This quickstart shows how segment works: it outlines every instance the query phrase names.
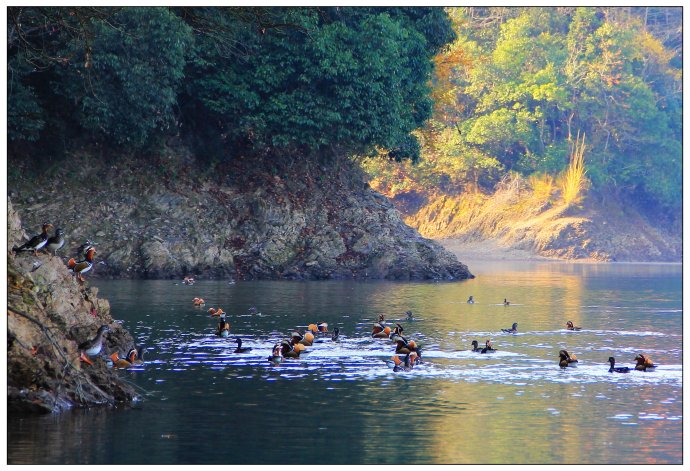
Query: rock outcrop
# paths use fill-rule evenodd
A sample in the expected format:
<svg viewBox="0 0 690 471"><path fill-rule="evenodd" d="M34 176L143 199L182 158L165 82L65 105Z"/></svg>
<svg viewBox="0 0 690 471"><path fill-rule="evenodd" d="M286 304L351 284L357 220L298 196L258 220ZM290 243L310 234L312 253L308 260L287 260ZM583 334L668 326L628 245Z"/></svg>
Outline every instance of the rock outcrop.
<svg viewBox="0 0 690 471"><path fill-rule="evenodd" d="M304 160L236 158L203 170L191 160L179 155L156 161L129 160L109 165L98 163L88 156L75 156L62 164L54 173L32 177L18 176L10 179L11 194L16 207L22 210L25 224L33 228L47 220L66 231L65 259L87 238L96 243L97 259L105 261L105 265L98 265L89 276L119 278L173 278L191 274L212 278L257 279L337 279L454 280L472 277L467 267L437 243L422 237L403 222L399 213L387 199L371 190L362 173L349 161L319 165ZM36 179L41 180L40 191L36 191Z"/></svg>
<svg viewBox="0 0 690 471"><path fill-rule="evenodd" d="M26 240L19 216L8 200L8 305L7 309L8 323L7 373L8 393L8 407L9 411L58 412L75 407L87 407L130 402L136 398L136 393L130 385L122 381L116 372L107 366L102 358L93 358L93 366L80 362L77 347L80 343L93 337L100 325L108 325L112 330L104 341L103 353L118 351L125 354L135 344L131 335L111 318L109 302L97 297L97 288L80 285L60 258L44 253L35 255L31 252L14 254L10 248Z"/></svg>

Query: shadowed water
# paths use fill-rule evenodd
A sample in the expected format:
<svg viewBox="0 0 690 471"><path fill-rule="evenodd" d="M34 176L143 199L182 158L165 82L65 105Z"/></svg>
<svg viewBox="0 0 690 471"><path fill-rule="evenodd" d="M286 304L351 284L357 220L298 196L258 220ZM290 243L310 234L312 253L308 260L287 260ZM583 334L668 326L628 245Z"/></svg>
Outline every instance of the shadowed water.
<svg viewBox="0 0 690 471"><path fill-rule="evenodd" d="M59 416L8 418L8 463L84 463L237 463L678 463L682 462L682 271L679 265L496 263L469 264L477 279L453 283L329 282L255 282L199 281L191 287L171 281L94 281L118 318L148 350L146 365L118 373L141 389L142 399L131 409L77 411ZM315 344L300 358L275 366L266 361L274 343L310 323L323 321L341 330L340 340ZM395 349L389 341L370 338L373 322L383 312L389 324L402 323L405 336L421 344L424 363L407 372L393 372L390 361ZM659 365L655 372L608 373L608 356L616 357L618 366L632 366L637 352L645 352ZM205 311L210 307L223 307L232 326L230 339L214 336L216 321ZM576 368L559 369L558 350L566 349L580 359ZM491 355L470 352L472 339L482 344L491 338L497 351ZM252 352L233 354L238 335ZM584 329L576 333L565 329L567 319ZM517 335L500 332L515 322L519 324ZM202 309L192 305L193 297L203 297L207 304ZM415 319L408 320L405 311L412 310ZM472 294L476 304L465 303Z"/></svg>

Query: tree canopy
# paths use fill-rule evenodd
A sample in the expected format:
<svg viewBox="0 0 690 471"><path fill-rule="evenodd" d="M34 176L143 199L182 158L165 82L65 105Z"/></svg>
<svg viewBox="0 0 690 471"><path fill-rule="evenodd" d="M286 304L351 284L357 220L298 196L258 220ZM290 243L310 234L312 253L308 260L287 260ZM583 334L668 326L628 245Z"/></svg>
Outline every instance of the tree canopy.
<svg viewBox="0 0 690 471"><path fill-rule="evenodd" d="M420 147L412 133L431 116L430 82L433 56L455 37L448 17L442 8L345 8L203 7L193 8L139 7L9 7L8 12L8 128L10 141L47 140L51 135L74 136L88 133L90 139L119 145L126 149L139 149L169 134L180 134L201 152L214 152L228 157L240 149L263 152L279 149L298 152L304 156L323 152L368 153L382 147L399 159L417 159Z"/></svg>
<svg viewBox="0 0 690 471"><path fill-rule="evenodd" d="M457 35L456 41L434 59L437 63L434 94L436 107L433 118L423 132L423 169L409 170L409 176L421 185L435 186L439 180L445 180L458 191L473 185L490 190L506 171L514 171L524 175L543 173L554 175L565 168L577 132L587 135L586 168L594 188L624 193L672 209L680 206L682 153L682 53L678 38L681 16L679 8L559 7L561 8L470 8L450 9Z"/></svg>

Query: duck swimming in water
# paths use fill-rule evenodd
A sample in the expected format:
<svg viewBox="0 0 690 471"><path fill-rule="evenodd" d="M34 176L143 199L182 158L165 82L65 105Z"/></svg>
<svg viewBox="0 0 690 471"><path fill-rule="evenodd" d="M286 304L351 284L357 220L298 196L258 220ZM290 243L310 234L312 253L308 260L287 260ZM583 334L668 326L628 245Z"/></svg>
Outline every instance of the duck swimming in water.
<svg viewBox="0 0 690 471"><path fill-rule="evenodd" d="M282 354L282 344L280 343L276 343L273 348L271 354L268 358L268 361L274 364L278 364L283 362L284 358Z"/></svg>
<svg viewBox="0 0 690 471"><path fill-rule="evenodd" d="M372 331L372 337L377 338L385 338L383 337L376 337L376 335L381 333L385 331L386 327L385 318L383 314L380 314L378 320L374 325ZM385 334L386 337L390 332L390 328L388 328L388 333Z"/></svg>
<svg viewBox="0 0 690 471"><path fill-rule="evenodd" d="M504 300L503 305L506 306L510 305L510 302L506 299L508 298L504 298Z"/></svg>
<svg viewBox="0 0 690 471"><path fill-rule="evenodd" d="M294 339L290 341L286 340L283 340L280 345L281 349L281 353L284 358L298 358L301 352L304 351L305 347L303 344L298 343L294 343Z"/></svg>
<svg viewBox="0 0 690 471"><path fill-rule="evenodd" d="M473 296L469 296L468 300L467 301L468 304L474 304L474 300Z"/></svg>
<svg viewBox="0 0 690 471"><path fill-rule="evenodd" d="M377 331L375 327L374 332L372 332L372 337L375 338L389 338L391 334L391 329L389 326L385 326L382 330L378 331Z"/></svg>
<svg viewBox="0 0 690 471"><path fill-rule="evenodd" d="M574 326L573 322L571 321L567 321L566 326L568 330L576 331L580 331L581 329L581 327Z"/></svg>
<svg viewBox="0 0 690 471"><path fill-rule="evenodd" d="M575 367L578 361L575 355L571 354L565 350L559 350L559 366L563 369L570 367Z"/></svg>
<svg viewBox="0 0 690 471"><path fill-rule="evenodd" d="M205 305L205 300L202 298L195 297L194 299L193 297L193 305L196 306L201 306Z"/></svg>
<svg viewBox="0 0 690 471"><path fill-rule="evenodd" d="M223 308L218 308L217 310L213 308L210 308L206 311L213 317L217 317L222 315L226 313L221 309Z"/></svg>
<svg viewBox="0 0 690 471"><path fill-rule="evenodd" d="M471 343L471 344L473 347L471 351L476 352L481 352L483 348L478 346L478 342L475 340L474 339Z"/></svg>
<svg viewBox="0 0 690 471"><path fill-rule="evenodd" d="M643 353L640 353L635 356L636 365L634 370L643 371L655 371L656 366L649 357L649 356Z"/></svg>
<svg viewBox="0 0 690 471"><path fill-rule="evenodd" d="M502 332L511 333L516 333L518 332L517 327L518 329L518 323L516 322L514 323L513 323L511 328L509 329L501 329Z"/></svg>
<svg viewBox="0 0 690 471"><path fill-rule="evenodd" d="M484 348L481 349L481 353L483 354L488 353L492 353L496 351L493 347L491 340L487 340Z"/></svg>
<svg viewBox="0 0 690 471"><path fill-rule="evenodd" d="M610 373L627 373L631 371L632 370L628 367L615 367L615 358L613 357L609 357L608 362L610 363L610 367L608 371Z"/></svg>
<svg viewBox="0 0 690 471"><path fill-rule="evenodd" d="M298 331L294 331L291 335L293 345L294 344L300 344L304 346L312 346L314 342L314 334L310 331L308 331L304 334Z"/></svg>
<svg viewBox="0 0 690 471"><path fill-rule="evenodd" d="M195 282L195 280L193 276L185 276L183 279L182 283L186 285L193 285Z"/></svg>
<svg viewBox="0 0 690 471"><path fill-rule="evenodd" d="M236 337L237 348L232 352L235 353L246 353L252 350L252 347L242 347L242 340L240 337Z"/></svg>
<svg viewBox="0 0 690 471"><path fill-rule="evenodd" d="M226 321L226 316L224 312L219 316L219 322L216 329L216 335L223 337L228 337L230 330L230 323Z"/></svg>
<svg viewBox="0 0 690 471"><path fill-rule="evenodd" d="M112 367L115 368L122 369L129 368L133 365L128 359L119 357L119 353L116 351L110 355L110 358L112 363Z"/></svg>
<svg viewBox="0 0 690 471"><path fill-rule="evenodd" d="M419 362L418 356L416 352L411 352L406 354L403 362L396 354L392 357L394 364L393 371L397 372L400 371L411 371L415 364Z"/></svg>

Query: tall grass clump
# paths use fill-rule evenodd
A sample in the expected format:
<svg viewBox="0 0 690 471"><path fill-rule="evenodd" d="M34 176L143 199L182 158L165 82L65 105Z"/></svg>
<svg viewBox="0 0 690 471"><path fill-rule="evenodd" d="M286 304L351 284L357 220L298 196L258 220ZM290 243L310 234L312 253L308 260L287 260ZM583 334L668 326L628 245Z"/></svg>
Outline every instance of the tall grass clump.
<svg viewBox="0 0 690 471"><path fill-rule="evenodd" d="M564 203L568 205L579 202L581 198L581 192L586 189L587 183L585 176L586 171L584 162L585 142L585 136L583 133L581 141L579 131L570 157L570 162L568 167L564 172L561 179L561 192Z"/></svg>
<svg viewBox="0 0 690 471"><path fill-rule="evenodd" d="M545 173L543 174L534 174L529 176L528 182L532 190L534 199L541 202L547 202L554 190L554 177Z"/></svg>

